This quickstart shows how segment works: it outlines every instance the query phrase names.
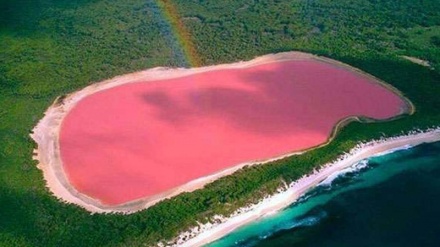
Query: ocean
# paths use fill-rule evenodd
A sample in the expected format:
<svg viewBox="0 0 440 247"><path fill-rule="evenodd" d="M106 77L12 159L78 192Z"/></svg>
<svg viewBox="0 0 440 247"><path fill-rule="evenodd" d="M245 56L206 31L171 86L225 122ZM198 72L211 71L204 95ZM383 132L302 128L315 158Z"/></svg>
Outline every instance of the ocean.
<svg viewBox="0 0 440 247"><path fill-rule="evenodd" d="M356 247L360 246L371 247L407 247L417 247L440 246L440 141L400 150L367 159L352 166L325 180L321 184L304 195L296 202L284 210L244 226L219 240L208 245L210 247L245 246L267 247L277 246Z"/></svg>

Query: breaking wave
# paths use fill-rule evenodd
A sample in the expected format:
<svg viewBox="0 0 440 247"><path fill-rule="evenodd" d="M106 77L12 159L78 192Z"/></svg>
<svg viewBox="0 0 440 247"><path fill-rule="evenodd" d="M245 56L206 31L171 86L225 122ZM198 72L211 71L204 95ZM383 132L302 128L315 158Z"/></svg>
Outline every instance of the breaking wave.
<svg viewBox="0 0 440 247"><path fill-rule="evenodd" d="M378 153L378 154L371 156L373 157L377 157L387 155L393 153L397 151L406 150L412 148L413 148L413 146L408 144L409 145L406 145L392 149L387 150L383 152Z"/></svg>
<svg viewBox="0 0 440 247"><path fill-rule="evenodd" d="M364 169L368 168L368 160L361 160L361 161L347 168L334 173L329 176L317 185L319 186L323 186L323 187L327 186L331 186L336 179L357 173L364 170Z"/></svg>

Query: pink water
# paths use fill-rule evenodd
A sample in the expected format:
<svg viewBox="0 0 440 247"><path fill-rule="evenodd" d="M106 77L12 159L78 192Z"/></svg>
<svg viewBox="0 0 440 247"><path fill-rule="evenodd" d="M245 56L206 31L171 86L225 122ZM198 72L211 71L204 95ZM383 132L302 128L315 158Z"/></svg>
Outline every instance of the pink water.
<svg viewBox="0 0 440 247"><path fill-rule="evenodd" d="M279 62L261 65L246 69L226 69L163 81L128 84L93 94L80 101L63 121L60 137L60 147L63 164L69 180L77 190L108 205L115 205L164 192L195 179L215 173L243 162L274 157L297 150L308 148L325 142L337 122L349 116L360 115L380 119L389 118L399 113L404 103L397 95L353 72L321 62L312 60Z"/></svg>

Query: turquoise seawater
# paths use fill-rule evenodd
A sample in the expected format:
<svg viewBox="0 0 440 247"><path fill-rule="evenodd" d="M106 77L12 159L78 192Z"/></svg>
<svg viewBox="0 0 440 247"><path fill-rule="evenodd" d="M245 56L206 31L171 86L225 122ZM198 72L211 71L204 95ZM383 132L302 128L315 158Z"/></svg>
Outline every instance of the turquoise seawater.
<svg viewBox="0 0 440 247"><path fill-rule="evenodd" d="M295 203L276 214L265 217L251 224L242 227L221 239L208 245L209 247L250 246L266 247L273 246L291 246L348 247L358 246L379 247L383 246L414 247L440 246L440 142L425 144L365 160L341 172L335 177L328 179L302 197Z"/></svg>

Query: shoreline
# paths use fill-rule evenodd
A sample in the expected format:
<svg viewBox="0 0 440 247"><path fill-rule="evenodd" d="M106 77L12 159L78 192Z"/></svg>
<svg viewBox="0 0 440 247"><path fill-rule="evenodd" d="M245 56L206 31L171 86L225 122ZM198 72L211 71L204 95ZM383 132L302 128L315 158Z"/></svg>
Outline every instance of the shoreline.
<svg viewBox="0 0 440 247"><path fill-rule="evenodd" d="M259 57L249 61L188 69L182 68L167 68L159 67L116 77L102 82L92 84L68 95L57 98L53 104L48 108L43 117L34 129L31 138L37 143L37 147L34 151L34 160L38 161L37 167L42 170L46 185L53 195L62 201L75 204L93 213L119 213L130 214L147 208L161 201L175 196L183 192L191 192L201 188L219 178L229 175L246 166L263 164L318 148L327 145L336 135L340 127L351 121L369 122L374 120L369 119L365 120L358 116L353 116L340 120L334 127L326 142L303 150L299 150L266 160L256 160L238 164L217 172L191 181L176 188L171 189L162 193L146 197L118 205L106 205L95 199L79 192L70 184L63 168L59 147L59 135L63 119L80 100L92 94L115 87L126 84L139 82L160 81L179 77L183 77L215 70L228 69L241 69L276 62L298 60L314 60L323 62L339 68L349 70L357 74L368 78L391 91L401 98L404 104L399 115L382 121L386 121L400 117L404 114L411 115L415 110L414 105L395 88L377 78L351 66L335 60L306 53L298 52L284 52L286 53L271 54Z"/></svg>
<svg viewBox="0 0 440 247"><path fill-rule="evenodd" d="M375 156L382 155L404 148L413 147L425 143L430 143L440 141L440 127L424 131L413 131L408 134L395 137L386 138L356 145L354 148L334 161L325 165L318 171L315 170L313 173L303 177L289 185L287 189L280 189L276 194L262 199L259 203L242 208L238 210L229 217L217 216L213 219L220 223L209 223L195 227L188 231L181 233L175 240L165 243L159 243L158 246L170 246L175 247L180 246L189 247L206 245L215 241L227 235L240 227L266 216L271 215L281 210L295 202L299 198L308 191L316 186L330 176L365 159Z"/></svg>

